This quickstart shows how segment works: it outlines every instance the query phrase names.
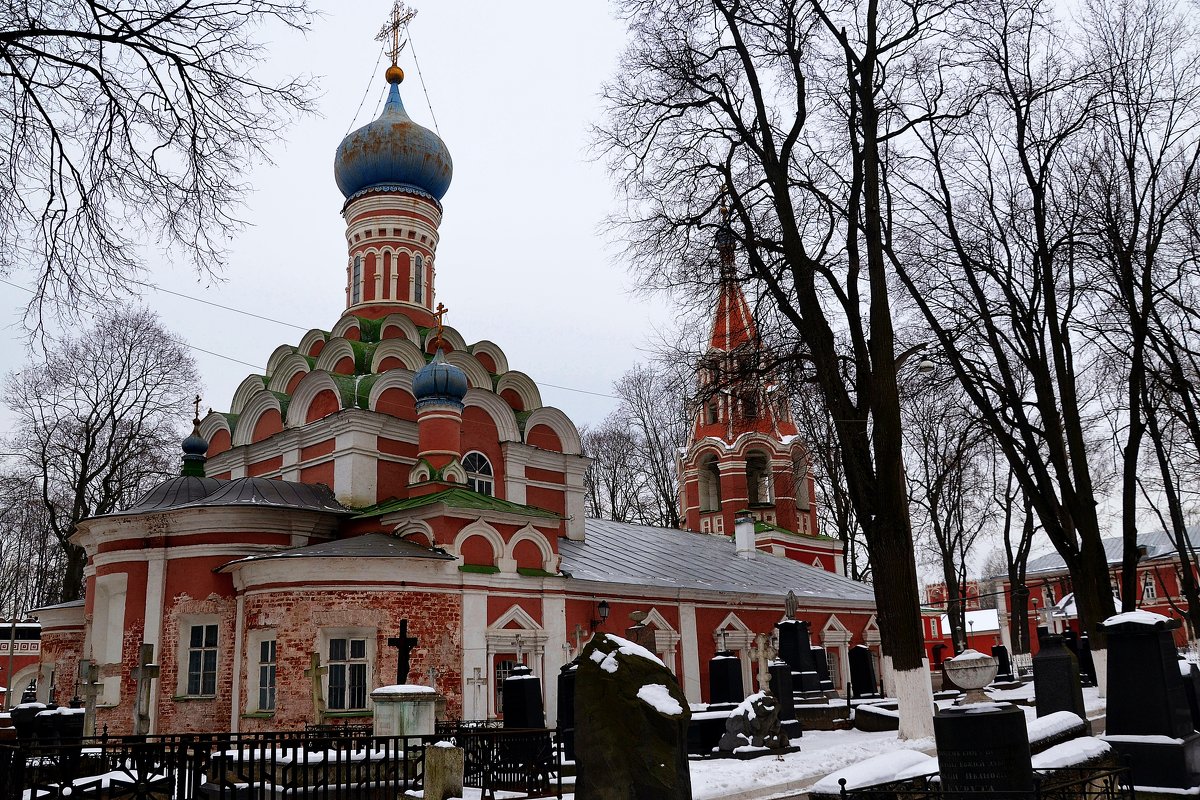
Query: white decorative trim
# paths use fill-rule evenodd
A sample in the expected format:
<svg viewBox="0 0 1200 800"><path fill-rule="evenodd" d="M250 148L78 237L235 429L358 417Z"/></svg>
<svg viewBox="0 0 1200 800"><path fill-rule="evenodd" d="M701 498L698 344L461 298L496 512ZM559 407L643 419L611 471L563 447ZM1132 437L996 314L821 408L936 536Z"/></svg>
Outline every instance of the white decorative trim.
<svg viewBox="0 0 1200 800"><path fill-rule="evenodd" d="M542 555L542 569L547 572L557 573L559 559L552 550L544 534L531 525L526 525L511 537L504 551L505 556L516 565L515 551L516 547L521 541L532 541Z"/></svg>
<svg viewBox="0 0 1200 800"><path fill-rule="evenodd" d="M268 379L276 374L281 365L290 357L300 355L296 348L285 344L276 348L272 353L268 359L266 367L266 375Z"/></svg>
<svg viewBox="0 0 1200 800"><path fill-rule="evenodd" d="M337 363L345 357L349 357L352 362L356 360L353 348L349 340L341 337L331 337L318 357L313 370L323 370L334 374Z"/></svg>
<svg viewBox="0 0 1200 800"><path fill-rule="evenodd" d="M532 379L524 373L510 370L501 375L498 379L494 392L499 396L505 389L511 389L520 397L524 407L523 411L530 412L542 407L542 402L538 388Z"/></svg>
<svg viewBox="0 0 1200 800"><path fill-rule="evenodd" d="M468 350L472 355L487 354L496 364L495 374L501 375L509 371L507 357L499 346L489 340L482 340L470 346Z"/></svg>
<svg viewBox="0 0 1200 800"><path fill-rule="evenodd" d="M301 355L310 357L310 351L317 342L325 342L327 339L327 333L318 329L312 329L305 334L301 339L296 349Z"/></svg>
<svg viewBox="0 0 1200 800"><path fill-rule="evenodd" d="M501 535L495 528L480 518L461 529L455 536L450 552L458 558L458 565L465 564L461 549L462 545L469 537L477 535L486 539L492 546L494 559L498 567L506 554L505 544Z"/></svg>
<svg viewBox="0 0 1200 800"><path fill-rule="evenodd" d="M470 354L461 350L455 350L445 356L446 362L462 369L467 377L469 387L485 390L490 392L492 388L491 378L482 365Z"/></svg>
<svg viewBox="0 0 1200 800"><path fill-rule="evenodd" d="M380 327L381 342L393 341L396 337L388 338L383 338L383 332L387 327L392 326L400 329L404 334L404 338L409 342L420 352L420 350L417 344L420 340L420 335L416 325L410 318L403 314L393 313L382 319Z"/></svg>
<svg viewBox="0 0 1200 800"><path fill-rule="evenodd" d="M360 325L358 319L352 315L344 314L333 327L330 332L329 341L339 338L347 338L346 335L350 330L360 330ZM374 252L374 248L369 252Z"/></svg>
<svg viewBox="0 0 1200 800"><path fill-rule="evenodd" d="M295 352L291 352L288 356L278 362L274 369L268 372L269 378L266 388L271 391L282 393L288 393L288 385L297 374L307 374L311 368L307 359Z"/></svg>
<svg viewBox="0 0 1200 800"><path fill-rule="evenodd" d="M223 430L232 436L232 432L228 420L225 415L219 412L212 412L205 416L200 425L200 435L208 441L211 442L214 435L219 431Z"/></svg>
<svg viewBox="0 0 1200 800"><path fill-rule="evenodd" d="M567 455L582 455L581 438L576 428L569 418L559 409L551 407L541 407L532 412L525 422L525 443L530 445L529 438L530 434L537 425L544 425L556 433L563 448L562 452Z"/></svg>
<svg viewBox="0 0 1200 800"><path fill-rule="evenodd" d="M427 521L419 519L409 519L399 524L393 529L393 533L397 538L404 539L417 535L424 537L427 547L433 547L437 545L436 536L432 527Z"/></svg>
<svg viewBox="0 0 1200 800"><path fill-rule="evenodd" d="M385 410L379 410L378 404L381 397L388 389L397 388L412 396L414 373L406 369L394 369L384 373L372 384L368 399L369 409L373 412L388 415L397 419L401 419Z"/></svg>
<svg viewBox="0 0 1200 800"><path fill-rule="evenodd" d="M380 365L387 358L391 357L399 359L407 370L415 372L425 366L426 361L419 348L412 342L405 339L392 338L383 340L377 345L372 357L371 372L376 375L381 372Z"/></svg>
<svg viewBox="0 0 1200 800"><path fill-rule="evenodd" d="M262 415L272 409L278 412L282 413L280 402L277 396L264 388L260 390L249 399L238 421L237 430L233 433L232 446L237 446L251 444L254 430Z"/></svg>
<svg viewBox="0 0 1200 800"><path fill-rule="evenodd" d="M746 651L754 641L756 635L738 616L735 612L730 612L716 627L712 633L714 642L720 647L720 638L718 634L721 630L726 630L725 641L726 650Z"/></svg>
<svg viewBox="0 0 1200 800"><path fill-rule="evenodd" d="M463 400L464 407L479 407L489 414L497 428L500 443L522 441L515 414L512 408L501 398L490 390L476 389L469 389Z"/></svg>
<svg viewBox="0 0 1200 800"><path fill-rule="evenodd" d="M459 332L455 328L448 326L444 326L442 333L442 341L454 351L466 351L466 346L465 341ZM424 349L428 351L437 335L437 328L430 328L426 335L423 345Z"/></svg>
<svg viewBox="0 0 1200 800"><path fill-rule="evenodd" d="M306 375L295 388L290 400L285 421L285 426L291 428L297 428L306 424L308 411L312 403L318 395L325 391L331 391L337 400L339 410L344 405L339 388L330 375L325 370L314 370Z"/></svg>
<svg viewBox="0 0 1200 800"><path fill-rule="evenodd" d="M263 376L252 374L243 379L235 391L230 407L230 413L237 415L243 414L248 404L255 395L266 388L266 382Z"/></svg>

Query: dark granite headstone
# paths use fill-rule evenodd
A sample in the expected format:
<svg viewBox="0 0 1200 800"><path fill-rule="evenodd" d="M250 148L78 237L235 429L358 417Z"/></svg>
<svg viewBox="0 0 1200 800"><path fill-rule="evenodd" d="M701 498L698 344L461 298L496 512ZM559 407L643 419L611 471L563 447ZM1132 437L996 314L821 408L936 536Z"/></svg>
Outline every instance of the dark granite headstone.
<svg viewBox="0 0 1200 800"><path fill-rule="evenodd" d="M580 655L575 688L576 752L577 773L574 796L591 800L650 800L690 800L692 793L686 744L690 710L686 699L673 674L660 663L643 657L617 637L599 634L592 639ZM662 690L647 694L643 688L654 685L666 687L665 698Z"/></svg>
<svg viewBox="0 0 1200 800"><path fill-rule="evenodd" d="M769 685L771 694L778 698L779 714L782 729L789 738L795 738L801 735L802 728L796 717L796 713L792 681L792 671L790 665L777 659L769 665L770 679Z"/></svg>
<svg viewBox="0 0 1200 800"><path fill-rule="evenodd" d="M1064 646L1078 658L1079 657L1078 640L1078 635L1074 630L1068 629L1061 634Z"/></svg>
<svg viewBox="0 0 1200 800"><path fill-rule="evenodd" d="M857 645L849 650L848 656L851 690L851 695L854 699L878 696L878 684L874 667L873 656L869 648L864 645Z"/></svg>
<svg viewBox="0 0 1200 800"><path fill-rule="evenodd" d="M1034 682L1037 716L1041 717L1059 711L1069 711L1086 719L1078 662L1074 654L1066 648L1062 637L1048 634L1042 639L1040 651L1033 656Z"/></svg>
<svg viewBox="0 0 1200 800"><path fill-rule="evenodd" d="M1038 625L1036 628L1036 636L1039 646L1039 650L1044 637L1051 635L1048 626L1044 625Z"/></svg>
<svg viewBox="0 0 1200 800"><path fill-rule="evenodd" d="M742 670L740 660L729 651L720 651L709 661L709 702L714 704L731 703L736 704L741 702L745 696L742 680Z"/></svg>
<svg viewBox="0 0 1200 800"><path fill-rule="evenodd" d="M566 663L561 667L557 680L557 723L563 746L564 758L569 761L575 761L574 733L575 689L576 674L578 667L578 659Z"/></svg>
<svg viewBox="0 0 1200 800"><path fill-rule="evenodd" d="M804 698L815 698L820 696L821 687L811 648L808 621L785 619L775 625L779 632L779 657L793 669L793 687L795 692Z"/></svg>
<svg viewBox="0 0 1200 800"><path fill-rule="evenodd" d="M1085 633L1080 637L1078 653L1082 681L1084 686L1097 686L1098 683L1095 664L1092 653L1089 636Z"/></svg>
<svg viewBox="0 0 1200 800"><path fill-rule="evenodd" d="M1179 627L1180 621L1145 612L1132 612L1117 615L1101 625L1107 636L1108 684L1105 739L1130 764L1133 783L1139 786L1189 788L1200 786L1200 733L1195 733L1171 631Z"/></svg>
<svg viewBox="0 0 1200 800"><path fill-rule="evenodd" d="M818 678L821 691L827 695L836 694L831 678L828 666L827 652L824 647L817 645L811 645L811 651Z"/></svg>
<svg viewBox="0 0 1200 800"><path fill-rule="evenodd" d="M991 651L991 655L997 659L997 673L996 680L1011 681L1013 679L1011 658L1007 649L1003 644L997 644L992 646Z"/></svg>
<svg viewBox="0 0 1200 800"><path fill-rule="evenodd" d="M503 711L505 728L545 728L545 720L540 679L533 675L528 666L518 665L503 682Z"/></svg>
<svg viewBox="0 0 1200 800"><path fill-rule="evenodd" d="M933 717L940 778L947 797L955 797L957 792L987 791L1033 792L1033 774L1025 715L1018 707L1006 704L968 704L938 710Z"/></svg>

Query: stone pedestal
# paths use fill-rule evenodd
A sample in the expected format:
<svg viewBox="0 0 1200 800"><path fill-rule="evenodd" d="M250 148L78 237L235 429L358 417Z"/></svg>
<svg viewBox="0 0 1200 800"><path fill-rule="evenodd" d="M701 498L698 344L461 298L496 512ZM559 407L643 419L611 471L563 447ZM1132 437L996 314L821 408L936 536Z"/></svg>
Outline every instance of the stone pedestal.
<svg viewBox="0 0 1200 800"><path fill-rule="evenodd" d="M1041 639L1041 649L1032 657L1037 715L1041 717L1059 711L1068 711L1086 719L1086 714L1083 700L1079 666L1076 656L1065 645L1065 640L1060 636L1048 634Z"/></svg>
<svg viewBox="0 0 1200 800"><path fill-rule="evenodd" d="M1097 671L1091 650L1090 639L1086 633L1080 636L1078 654L1081 676L1081 680L1084 686L1098 686L1098 681Z"/></svg>
<svg viewBox="0 0 1200 800"><path fill-rule="evenodd" d="M454 747L448 742L437 742L425 748L423 800L446 800L463 796L465 752L462 748Z"/></svg>
<svg viewBox="0 0 1200 800"><path fill-rule="evenodd" d="M828 698L838 697L837 689L832 682L828 665L828 658L826 648L816 645L811 645L811 651L819 683L820 691Z"/></svg>
<svg viewBox="0 0 1200 800"><path fill-rule="evenodd" d="M745 697L740 660L729 651L719 651L709 663L709 703L714 704L722 704L726 703L739 704Z"/></svg>
<svg viewBox="0 0 1200 800"><path fill-rule="evenodd" d="M515 667L503 683L503 711L505 728L545 728L545 718L540 678L533 675L529 667L522 665Z"/></svg>
<svg viewBox="0 0 1200 800"><path fill-rule="evenodd" d="M431 736L435 733L436 705L439 696L432 687L405 684L380 687L370 694L374 707L373 732L374 736Z"/></svg>
<svg viewBox="0 0 1200 800"><path fill-rule="evenodd" d="M1194 730L1171 631L1179 627L1180 621L1143 611L1115 615L1100 626L1108 635L1107 659L1108 685L1114 689L1107 696L1106 741L1130 763L1133 783L1140 786L1167 787L1182 789L1200 786L1200 736Z"/></svg>
<svg viewBox="0 0 1200 800"><path fill-rule="evenodd" d="M947 797L954 797L954 793L984 790L1022 792L1033 792L1033 772L1025 716L1018 707L1006 704L969 704L940 710L933 717L940 776Z"/></svg>

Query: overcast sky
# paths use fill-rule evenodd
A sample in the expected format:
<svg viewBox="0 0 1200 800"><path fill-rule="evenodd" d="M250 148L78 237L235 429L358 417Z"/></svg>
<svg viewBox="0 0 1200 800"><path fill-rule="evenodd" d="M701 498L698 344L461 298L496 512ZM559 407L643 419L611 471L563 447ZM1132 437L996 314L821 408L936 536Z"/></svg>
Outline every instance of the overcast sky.
<svg viewBox="0 0 1200 800"><path fill-rule="evenodd" d="M439 130L454 160L454 180L445 198L438 257L437 298L451 310L446 320L470 342L490 338L506 352L511 368L526 372L541 386L544 403L561 408L580 425L597 422L615 405L611 398L554 388L550 384L604 394L672 315L662 299L647 304L633 294L618 250L602 232L603 219L615 209L614 193L603 165L589 160L588 127L600 119L599 89L615 69L625 32L606 2L439 0L418 5L411 31L412 46L400 56L407 77L401 88L408 113L421 124L435 127L414 60L414 51ZM268 322L148 290L143 300L192 345L228 358L197 351L206 406L226 410L236 387L247 374L261 370L275 346L296 343L309 327L330 328L343 312L346 253L340 195L331 176L334 151L347 131L377 117L386 90L377 32L389 14L392 0L328 3L308 38L281 36L271 43L268 73L307 72L320 76L319 116L300 120L272 149L273 165L264 165L248 177L254 190L244 215L252 227L231 244L231 260L220 285L198 282L195 275L156 256L149 280L172 290L277 319L287 325ZM0 348L0 372L19 368L23 356L22 295L8 287L0 287L8 348Z"/></svg>

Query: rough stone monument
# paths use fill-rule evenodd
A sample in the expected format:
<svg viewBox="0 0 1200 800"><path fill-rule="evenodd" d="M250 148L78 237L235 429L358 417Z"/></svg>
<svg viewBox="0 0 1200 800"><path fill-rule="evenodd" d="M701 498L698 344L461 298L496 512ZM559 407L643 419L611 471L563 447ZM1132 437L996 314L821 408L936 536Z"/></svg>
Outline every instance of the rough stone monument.
<svg viewBox="0 0 1200 800"><path fill-rule="evenodd" d="M580 656L576 680L575 708L577 776L575 790L576 800L690 800L692 794L687 753L687 732L690 715L689 705L673 674L648 650L622 638L611 635L595 636Z"/></svg>
<svg viewBox="0 0 1200 800"><path fill-rule="evenodd" d="M789 747L789 738L781 729L780 702L769 693L759 692L748 697L731 713L726 723L726 729L718 745L719 750L726 753L748 752L763 749L777 750Z"/></svg>
<svg viewBox="0 0 1200 800"><path fill-rule="evenodd" d="M575 744L574 740L575 728L575 691L576 675L579 663L577 658L564 665L560 670L557 681L557 724L560 731L564 758L568 761L575 761Z"/></svg>
<svg viewBox="0 0 1200 800"><path fill-rule="evenodd" d="M1194 730L1175 648L1172 631L1180 626L1180 621L1144 611L1135 611L1114 615L1099 626L1107 633L1107 654L1108 687L1105 740L1130 763L1133 783L1139 786L1187 789L1200 786L1200 734Z"/></svg>
<svg viewBox="0 0 1200 800"><path fill-rule="evenodd" d="M1041 649L1033 656L1034 682L1037 716L1041 717L1059 711L1068 711L1086 719L1086 712L1083 700L1079 666L1075 655L1066 647L1063 637L1047 633L1041 640Z"/></svg>

